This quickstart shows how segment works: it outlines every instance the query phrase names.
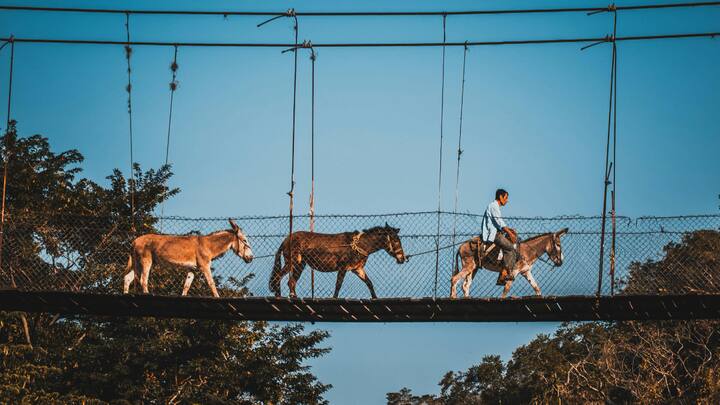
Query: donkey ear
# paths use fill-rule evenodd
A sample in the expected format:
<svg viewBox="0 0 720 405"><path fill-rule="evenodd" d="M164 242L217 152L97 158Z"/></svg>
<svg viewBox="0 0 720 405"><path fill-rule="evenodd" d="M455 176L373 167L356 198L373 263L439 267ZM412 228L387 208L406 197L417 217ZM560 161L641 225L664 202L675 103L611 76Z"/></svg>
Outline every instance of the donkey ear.
<svg viewBox="0 0 720 405"><path fill-rule="evenodd" d="M557 236L561 236L565 234L570 230L566 227L567 228L564 228L556 233Z"/></svg>
<svg viewBox="0 0 720 405"><path fill-rule="evenodd" d="M235 222L233 219L229 219L229 222L231 226L234 231L238 231L239 227Z"/></svg>
<svg viewBox="0 0 720 405"><path fill-rule="evenodd" d="M387 224L389 223L385 222L385 228L392 228Z"/></svg>

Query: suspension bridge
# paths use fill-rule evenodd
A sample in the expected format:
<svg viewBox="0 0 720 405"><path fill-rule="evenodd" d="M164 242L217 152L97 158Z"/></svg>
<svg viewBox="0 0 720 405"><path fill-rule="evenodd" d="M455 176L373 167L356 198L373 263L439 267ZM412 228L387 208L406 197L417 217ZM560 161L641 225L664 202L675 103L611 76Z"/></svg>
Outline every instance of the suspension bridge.
<svg viewBox="0 0 720 405"><path fill-rule="evenodd" d="M512 10L481 10L454 12L277 12L126 10L0 6L0 12L68 13L106 13L124 16L125 38L117 40L0 37L10 53L7 128L11 123L12 81L15 47L42 43L69 46L124 46L127 66L127 99L130 168L133 164L132 47L139 46L174 47L167 133L166 164L170 148L173 101L177 87L179 47L267 47L293 53L291 153L290 159L289 212L287 216L238 218L257 256L250 265L229 254L212 263L221 298L210 298L206 286L196 282L189 297L178 296L186 274L170 268L154 267L150 280L150 294L122 294L122 276L132 239L138 234L134 182L130 181L128 203L131 212L128 226L120 226L111 219L98 217L69 217L52 225L24 213L5 212L7 177L13 157L5 147L0 250L0 309L10 311L49 312L67 315L148 316L255 320L393 322L622 320L629 319L699 319L720 317L720 270L717 256L720 215L627 218L616 216L615 164L617 131L617 87L618 45L624 42L714 38L719 32L669 33L639 36L617 36L617 13L658 9L720 6L720 1L656 5ZM612 46L603 186L604 192L600 217L509 218L523 238L569 228L562 241L565 264L556 268L539 261L534 273L543 295L537 296L523 279L516 280L509 299L498 298L502 288L495 285L495 274L479 269L468 298L448 299L457 245L478 234L479 216L457 213L457 188L462 150L462 100L458 139L455 210L442 212L440 195L443 171L445 76L445 48L463 47L463 94L467 49L477 46L553 45L560 46L582 46L581 50L605 44ZM345 48L442 47L442 90L439 115L438 207L436 211L379 215L315 215L311 197L310 216L294 216L296 98L298 55L308 49L312 63L312 176L309 182L314 185L315 48ZM369 299L364 283L348 276L338 298L332 298L336 275L308 270L298 283L298 298L274 297L267 285L277 247L293 229L330 233L367 229L384 223L397 228L409 263L399 264L382 252L372 255L366 268L376 287L379 299ZM256 25L262 26L282 17L294 20L292 43L238 43L133 41L130 17L139 14L170 15L241 15L268 18ZM547 13L608 14L612 19L613 32L601 37L448 42L445 29L455 15L538 14ZM442 18L442 42L327 43L298 40L299 19L307 18L404 17ZM174 234L206 234L226 227L224 218L186 218L162 217L162 232Z"/></svg>

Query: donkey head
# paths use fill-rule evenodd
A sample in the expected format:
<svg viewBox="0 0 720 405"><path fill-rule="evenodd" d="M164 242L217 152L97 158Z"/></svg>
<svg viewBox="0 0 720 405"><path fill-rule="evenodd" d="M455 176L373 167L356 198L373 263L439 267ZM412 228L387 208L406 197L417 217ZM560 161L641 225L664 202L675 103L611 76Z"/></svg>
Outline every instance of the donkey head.
<svg viewBox="0 0 720 405"><path fill-rule="evenodd" d="M232 232L235 238L231 246L234 252L243 259L246 263L250 263L253 259L254 256L249 243L245 235L240 227L231 219L228 220L232 228Z"/></svg>
<svg viewBox="0 0 720 405"><path fill-rule="evenodd" d="M552 238L547 250L548 255L555 265L557 267L561 266L563 262L564 258L562 251L561 241L560 237L568 232L568 228L564 228L564 229L552 234Z"/></svg>
<svg viewBox="0 0 720 405"><path fill-rule="evenodd" d="M407 260L399 237L398 235L400 230L399 228L394 228L390 226L386 223L384 228L385 240L386 243L384 249L389 255L395 258L398 264L402 264Z"/></svg>

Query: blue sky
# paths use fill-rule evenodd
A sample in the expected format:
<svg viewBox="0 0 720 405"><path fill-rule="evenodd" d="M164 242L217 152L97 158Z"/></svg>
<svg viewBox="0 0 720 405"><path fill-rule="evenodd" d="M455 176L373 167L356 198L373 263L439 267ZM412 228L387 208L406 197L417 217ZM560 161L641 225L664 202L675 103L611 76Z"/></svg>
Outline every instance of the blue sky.
<svg viewBox="0 0 720 405"><path fill-rule="evenodd" d="M472 48L468 54L459 210L476 213L486 205L499 185L512 192L506 216L600 215L607 115L610 47L604 44L582 52L577 44ZM319 49L316 70L316 212L321 213L380 213L437 209L441 48L361 49ZM170 155L175 175L171 182L183 192L165 206L166 214L192 216L286 214L289 178L292 54L281 54L278 49L229 49L181 48ZM714 213L718 212L720 129L720 42L718 38L619 43L618 92L618 213L628 216ZM17 44L12 111L22 135L44 134L56 150L78 148L85 156L85 175L100 182L115 168L127 169L129 162L123 47ZM492 352L508 358L513 349L538 333L554 331L556 324L506 324L439 324L315 325L331 331L333 352L312 364L320 379L335 386L328 396L332 403L381 403L386 392L407 386L418 392L433 392L444 371L464 369ZM134 157L146 168L158 166L164 161L172 48L134 47L133 61ZM610 15L561 14L448 17L448 41L604 36L612 30ZM262 17L189 17L132 16L132 39L168 41L291 42L291 22L284 18L257 29ZM446 2L424 1L409 3L308 1L304 2L156 1L105 1L104 8L283 10L294 6L298 11L359 10L447 10L579 6L575 1L539 2L527 1ZM300 19L300 38L317 42L366 42L441 41L441 17ZM96 15L0 12L0 36L124 40L124 15ZM720 30L720 7L712 8L627 12L619 14L619 36ZM462 48L447 49L442 206L451 211L454 194ZM297 127L296 212L307 212L310 167L309 118L309 58L305 51L300 54ZM98 4L80 1L27 1L22 4L79 7ZM7 78L7 48L0 55L0 78ZM604 7L606 2L588 1L582 5ZM1 79L0 94L7 94L7 80ZM617 4L648 4L640 1Z"/></svg>

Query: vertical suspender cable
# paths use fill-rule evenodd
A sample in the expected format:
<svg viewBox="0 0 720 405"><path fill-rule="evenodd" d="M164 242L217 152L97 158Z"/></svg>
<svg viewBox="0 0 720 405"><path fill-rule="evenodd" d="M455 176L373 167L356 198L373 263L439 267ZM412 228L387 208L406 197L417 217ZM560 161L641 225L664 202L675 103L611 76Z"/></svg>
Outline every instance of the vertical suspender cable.
<svg viewBox="0 0 720 405"><path fill-rule="evenodd" d="M444 115L444 101L445 79L445 66L446 46L444 45L446 41L446 23L447 15L443 13L443 36L442 59L441 84L441 102L440 125L440 136L439 159L438 184L438 198L436 240L435 238L436 255L435 270L434 293L434 297L437 298L437 290L439 267L439 251L441 204L442 167L443 149L443 137Z"/></svg>
<svg viewBox="0 0 720 405"><path fill-rule="evenodd" d="M292 264L293 252L293 243L292 239L293 233L293 220L295 173L295 146L296 124L296 110L297 88L298 44L298 36L299 34L298 19L294 9L289 9L286 13L271 18L256 25L258 28L281 17L292 17L294 20L293 31L294 29L294 47L291 49L294 53L293 89L292 125L291 154L291 163L290 190L286 193L289 197L289 232L287 240L288 242L288 257ZM291 273L295 267L291 265ZM285 49L282 53L289 51ZM278 284L281 281L277 280ZM278 277L282 277L280 274Z"/></svg>
<svg viewBox="0 0 720 405"><path fill-rule="evenodd" d="M455 193L453 216L453 228L452 245L455 246L457 218L457 210L459 195L459 180L461 156L463 152L461 146L463 123L464 98L466 63L466 59L469 48L466 44L464 48L461 87L460 113L459 122L459 133L458 137L457 160L456 172Z"/></svg>
<svg viewBox="0 0 720 405"><path fill-rule="evenodd" d="M173 109L174 94L177 88L178 83L176 79L177 75L178 66L177 61L178 47L176 44L174 47L174 54L173 61L170 67L172 74L172 79L169 85L170 89L170 96L169 113L167 131L166 146L165 165L168 165L169 161L169 152Z"/></svg>
<svg viewBox="0 0 720 405"><path fill-rule="evenodd" d="M310 226L310 232L314 232L315 215L314 204L314 175L315 163L314 165L315 149L314 135L315 121L315 62L317 57L313 48L311 48L311 53L310 57L311 61L311 127L311 186L309 206ZM315 297L314 291L315 269L311 267L311 299Z"/></svg>
<svg viewBox="0 0 720 405"><path fill-rule="evenodd" d="M298 45L298 20L293 11L292 16L294 19L294 24L295 48L293 49L294 55L293 95L292 120L291 161L291 168L290 189L288 193L289 199L289 234L288 238L289 250L289 258L293 264L293 244L292 240L293 226L293 210L295 178L295 145L296 123L296 106L297 84ZM294 266L290 268L293 273L294 271Z"/></svg>
<svg viewBox="0 0 720 405"><path fill-rule="evenodd" d="M7 179L9 162L11 157L11 150L12 146L9 141L11 120L11 108L12 92L13 76L14 54L14 48L15 44L12 35L9 40L11 52L10 56L8 93L7 112L7 123L5 141L5 153L3 167L2 205L0 211L0 271L2 271L2 265L4 237L5 208L6 204L6 199ZM14 279L11 274L11 279L14 286Z"/></svg>
<svg viewBox="0 0 720 405"><path fill-rule="evenodd" d="M311 186L309 204L310 228L310 232L314 232L314 213L315 215L314 206L314 158L315 154L314 135L315 102L315 67L316 55L315 51L311 47L311 53L310 57L311 61Z"/></svg>
<svg viewBox="0 0 720 405"><path fill-rule="evenodd" d="M612 39L613 46L612 51L611 71L610 80L610 91L608 115L606 149L605 158L604 181L603 207L602 212L601 235L600 247L598 280L597 295L600 296L602 291L602 284L604 264L604 247L606 226L607 214L607 201L608 187L611 183L610 179L610 175L613 169L613 164L610 160L610 147L614 98L616 61L616 56L615 35Z"/></svg>
<svg viewBox="0 0 720 405"><path fill-rule="evenodd" d="M179 67L177 63L178 46L174 45L174 54L173 61L170 66L172 73L172 79L169 85L170 89L170 95L169 112L167 130L166 147L166 151L164 164L166 167L169 163L169 152L173 109L174 95L178 85L176 78L177 76L177 71ZM162 223L164 215L164 210L165 200L162 201L161 208L160 228L162 232Z"/></svg>
<svg viewBox="0 0 720 405"><path fill-rule="evenodd" d="M126 38L127 42L124 49L127 63L127 82L126 91L128 95L127 108L129 119L130 169L128 179L130 195L131 213L131 230L135 232L135 187L134 170L133 166L134 162L133 151L133 134L132 111L132 94L131 71L131 59L132 49L130 45L130 14L126 12L126 25Z"/></svg>
<svg viewBox="0 0 720 405"><path fill-rule="evenodd" d="M617 45L615 40L612 44L615 61L613 73L613 146L612 160L613 166L612 172L613 174L612 183L611 201L612 215L612 237L610 261L611 289L611 295L614 295L615 285L616 248L616 187L616 173L617 169L616 160L617 122L617 78L618 60ZM617 35L617 11L613 11L613 40Z"/></svg>

